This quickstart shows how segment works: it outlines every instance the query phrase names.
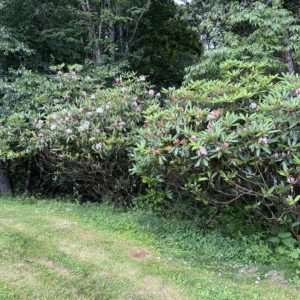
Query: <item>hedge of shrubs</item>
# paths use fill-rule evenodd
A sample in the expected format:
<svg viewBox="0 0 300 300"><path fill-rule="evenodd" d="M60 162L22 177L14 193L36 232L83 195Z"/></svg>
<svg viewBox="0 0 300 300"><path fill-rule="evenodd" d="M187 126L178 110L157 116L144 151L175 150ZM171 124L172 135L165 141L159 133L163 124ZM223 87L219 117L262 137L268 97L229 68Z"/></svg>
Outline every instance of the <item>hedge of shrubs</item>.
<svg viewBox="0 0 300 300"><path fill-rule="evenodd" d="M147 192L152 195L158 192L162 201L172 198L185 200L191 198L203 203L213 205L238 203L248 210L254 210L270 221L288 222L298 229L300 213L299 199L300 148L300 77L293 75L284 75L278 78L263 74L263 67L247 63L242 66L233 62L222 66L227 71L223 81L205 81L193 82L178 90L168 90L166 104L162 107L154 105L145 110L145 126L138 131L137 143L132 156L134 162L133 173L139 175L148 186ZM163 191L165 197L161 197Z"/></svg>
<svg viewBox="0 0 300 300"><path fill-rule="evenodd" d="M200 206L212 206L236 204L248 210L258 213L269 221L287 223L296 235L299 228L300 217L299 194L300 170L300 79L298 75L268 75L263 64L234 61L227 61L221 65L222 79L193 81L178 89L173 88L159 93L150 86L144 76L137 77L132 74L124 74L111 80L105 80L94 74L87 74L78 66L71 66L68 71L56 67L54 75L43 76L23 70L15 80L6 80L1 83L2 104L1 108L0 153L3 165L10 170L16 192L24 190L32 192L63 192L80 194L82 198L100 201L107 197L116 202L143 204L153 208L167 209L175 202L193 202Z"/></svg>

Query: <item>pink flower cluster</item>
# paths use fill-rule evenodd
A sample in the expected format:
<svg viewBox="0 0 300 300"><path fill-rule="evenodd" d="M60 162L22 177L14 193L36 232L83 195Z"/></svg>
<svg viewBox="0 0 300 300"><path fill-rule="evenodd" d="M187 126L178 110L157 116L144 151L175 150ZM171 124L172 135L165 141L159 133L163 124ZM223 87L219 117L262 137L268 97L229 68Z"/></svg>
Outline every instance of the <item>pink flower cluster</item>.
<svg viewBox="0 0 300 300"><path fill-rule="evenodd" d="M211 112L210 112L207 117L207 120L212 121L210 120L215 120L220 116L221 112L220 110L215 110Z"/></svg>
<svg viewBox="0 0 300 300"><path fill-rule="evenodd" d="M287 181L290 185L295 185L297 181L297 179L291 176L288 176Z"/></svg>
<svg viewBox="0 0 300 300"><path fill-rule="evenodd" d="M121 84L123 81L122 77L118 77L114 79L114 80L116 84Z"/></svg>
<svg viewBox="0 0 300 300"><path fill-rule="evenodd" d="M73 132L73 130L69 128L67 130L66 128L66 133L67 135L71 135Z"/></svg>
<svg viewBox="0 0 300 300"><path fill-rule="evenodd" d="M266 137L260 137L258 141L260 144L264 145L268 144L268 138Z"/></svg>
<svg viewBox="0 0 300 300"><path fill-rule="evenodd" d="M204 147L202 147L197 150L197 155L198 157L202 157L207 156L208 153L206 148Z"/></svg>
<svg viewBox="0 0 300 300"><path fill-rule="evenodd" d="M213 131L213 123L211 122L209 122L207 126L207 130L209 131Z"/></svg>
<svg viewBox="0 0 300 300"><path fill-rule="evenodd" d="M72 78L73 79L77 79L77 76L76 71L71 71L70 74Z"/></svg>
<svg viewBox="0 0 300 300"><path fill-rule="evenodd" d="M102 147L102 143L97 143L95 146L96 150L100 150Z"/></svg>
<svg viewBox="0 0 300 300"><path fill-rule="evenodd" d="M284 152L280 153L276 153L271 156L276 159L281 157L284 158L288 155Z"/></svg>
<svg viewBox="0 0 300 300"><path fill-rule="evenodd" d="M228 142L224 142L222 146L220 146L216 147L216 151L221 152L219 151L223 151L228 148L229 148L230 144Z"/></svg>
<svg viewBox="0 0 300 300"><path fill-rule="evenodd" d="M138 107L138 104L136 100L133 100L132 103L133 108L134 107Z"/></svg>
<svg viewBox="0 0 300 300"><path fill-rule="evenodd" d="M155 91L152 89L151 89L146 93L151 97L153 97L155 95Z"/></svg>

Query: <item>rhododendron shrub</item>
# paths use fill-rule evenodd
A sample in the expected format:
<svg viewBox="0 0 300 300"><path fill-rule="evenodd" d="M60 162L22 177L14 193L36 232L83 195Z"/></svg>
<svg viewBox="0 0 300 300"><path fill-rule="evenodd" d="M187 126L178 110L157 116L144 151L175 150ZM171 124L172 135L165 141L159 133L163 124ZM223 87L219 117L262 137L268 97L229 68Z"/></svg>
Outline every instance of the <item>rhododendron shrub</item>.
<svg viewBox="0 0 300 300"><path fill-rule="evenodd" d="M270 221L289 222L294 230L299 227L300 211L299 198L300 174L300 95L299 91L300 79L298 75L283 75L279 78L266 75L253 65L234 70L228 65L224 80L192 82L178 90L166 90L168 101L164 107L154 104L144 111L145 124L136 138L137 145L131 156L135 163L131 173L139 175L148 188L148 194L165 193L165 197L159 197L166 203L172 203L172 199L178 199L182 202L193 199L204 205L212 205L238 203L246 209L259 213ZM204 194L214 195L208 201Z"/></svg>
<svg viewBox="0 0 300 300"><path fill-rule="evenodd" d="M295 232L299 229L300 209L299 201L300 167L299 135L300 127L300 78L296 75L270 75L266 73L264 64L234 61L227 61L222 64L222 79L191 82L179 89L164 90L164 97L147 84L145 76L136 77L131 74L116 77L108 83L91 74L85 74L80 66L73 66L68 70L55 69L55 75L43 76L25 71L13 82L3 82L1 86L2 92L0 139L1 160L8 165L15 181L28 191L79 193L83 198L100 200L106 197L128 204L133 198L136 204L164 210L174 206L174 200L181 203L190 202L200 205L225 205L234 204L249 211L259 213L268 220L288 223Z"/></svg>
<svg viewBox="0 0 300 300"><path fill-rule="evenodd" d="M156 102L156 97L143 78L136 78L128 73L124 78L116 77L109 88L93 77L84 75L71 68L69 72L58 71L56 75L40 78L37 74L27 73L14 84L14 88L19 85L27 85L26 81L30 82L30 86L25 89L31 92L31 96L25 94L24 99L19 99L21 110L7 116L3 122L0 131L2 138L1 152L3 157L10 162L15 171L25 161L36 163L38 169L42 169L46 175L55 181L54 185L55 189L61 184L63 189L71 183L81 194L90 198L100 200L107 196L121 201L129 197L137 187L134 176L129 176L129 164L128 151L131 145L132 134L137 127L143 125L143 117L142 112L151 104ZM21 169L21 173L28 174L27 170Z"/></svg>

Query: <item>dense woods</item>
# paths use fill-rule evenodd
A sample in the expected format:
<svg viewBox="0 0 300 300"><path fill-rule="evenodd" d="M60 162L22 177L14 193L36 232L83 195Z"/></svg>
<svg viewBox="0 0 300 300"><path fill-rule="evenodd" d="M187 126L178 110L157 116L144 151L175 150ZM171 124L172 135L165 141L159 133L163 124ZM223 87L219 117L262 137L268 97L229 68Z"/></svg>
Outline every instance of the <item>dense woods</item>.
<svg viewBox="0 0 300 300"><path fill-rule="evenodd" d="M300 6L298 1L263 0L257 1L197 0L185 1L180 5L171 0L66 0L62 1L34 0L2 0L0 4L0 123L0 155L1 159L0 192L71 196L82 201L110 201L125 208L141 208L165 215L175 214L180 218L206 217L208 226L225 220L238 226L254 223L265 228L286 231L286 235L272 242L283 245L279 250L291 260L298 260L300 250L294 246L299 242L300 224Z"/></svg>

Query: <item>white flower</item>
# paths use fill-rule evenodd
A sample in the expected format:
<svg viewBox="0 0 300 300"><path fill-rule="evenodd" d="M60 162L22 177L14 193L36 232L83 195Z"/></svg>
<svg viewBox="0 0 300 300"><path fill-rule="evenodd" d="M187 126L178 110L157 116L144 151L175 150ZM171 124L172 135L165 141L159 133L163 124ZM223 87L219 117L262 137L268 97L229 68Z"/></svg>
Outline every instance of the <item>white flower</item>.
<svg viewBox="0 0 300 300"><path fill-rule="evenodd" d="M38 129L41 129L44 123L44 121L42 120L38 120L36 126Z"/></svg>
<svg viewBox="0 0 300 300"><path fill-rule="evenodd" d="M122 127L120 128L125 127L126 123L124 121L120 121L119 124L119 126Z"/></svg>
<svg viewBox="0 0 300 300"><path fill-rule="evenodd" d="M102 113L104 112L103 108L99 107L101 108L97 108L96 111L96 112L101 114Z"/></svg>
<svg viewBox="0 0 300 300"><path fill-rule="evenodd" d="M89 97L93 100L97 99L95 98L97 97L93 94Z"/></svg>
<svg viewBox="0 0 300 300"><path fill-rule="evenodd" d="M257 104L254 102L253 102L250 104L250 108L254 110L257 109Z"/></svg>
<svg viewBox="0 0 300 300"><path fill-rule="evenodd" d="M155 93L153 89L151 89L148 91L148 95L152 97L156 94Z"/></svg>
<svg viewBox="0 0 300 300"><path fill-rule="evenodd" d="M139 75L138 81L144 82L146 79L147 78L143 75L141 75L140 77Z"/></svg>
<svg viewBox="0 0 300 300"><path fill-rule="evenodd" d="M81 132L89 129L90 123L89 121L85 121L78 129L79 132Z"/></svg>
<svg viewBox="0 0 300 300"><path fill-rule="evenodd" d="M66 131L67 134L70 135L73 133L72 129L68 128Z"/></svg>
<svg viewBox="0 0 300 300"><path fill-rule="evenodd" d="M50 128L53 132L55 130L57 126L54 124L52 124Z"/></svg>
<svg viewBox="0 0 300 300"><path fill-rule="evenodd" d="M132 100L132 105L133 107L137 107L138 105L138 103L134 100L133 102Z"/></svg>
<svg viewBox="0 0 300 300"><path fill-rule="evenodd" d="M98 150L102 148L102 143L97 143L95 146L96 149Z"/></svg>
<svg viewBox="0 0 300 300"><path fill-rule="evenodd" d="M123 82L122 77L118 77L114 79L117 84L118 84Z"/></svg>

